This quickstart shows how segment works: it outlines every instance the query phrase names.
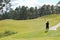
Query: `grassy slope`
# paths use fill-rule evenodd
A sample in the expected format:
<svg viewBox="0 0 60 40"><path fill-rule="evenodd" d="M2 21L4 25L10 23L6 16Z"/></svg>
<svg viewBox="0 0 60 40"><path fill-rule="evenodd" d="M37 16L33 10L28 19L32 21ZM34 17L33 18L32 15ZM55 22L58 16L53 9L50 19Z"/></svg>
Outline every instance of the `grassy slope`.
<svg viewBox="0 0 60 40"><path fill-rule="evenodd" d="M50 22L50 27L54 25L55 25L60 22L60 14L52 14L54 15L49 15L41 17L36 19L30 20L20 20L16 21L18 20L14 20L8 19L10 20L4 20L0 21L0 32L4 32L6 30L15 31L13 32L17 32L19 33L6 37L0 38L0 40L46 40L44 39L49 40L59 40L60 38L60 29L58 29L55 31L50 31L47 33L45 33L45 24L47 20Z"/></svg>

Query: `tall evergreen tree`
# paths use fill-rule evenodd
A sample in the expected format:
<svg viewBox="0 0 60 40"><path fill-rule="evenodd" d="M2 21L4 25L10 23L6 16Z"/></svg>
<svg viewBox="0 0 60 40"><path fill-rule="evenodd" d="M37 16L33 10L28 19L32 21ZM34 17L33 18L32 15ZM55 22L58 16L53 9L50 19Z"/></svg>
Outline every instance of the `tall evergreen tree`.
<svg viewBox="0 0 60 40"><path fill-rule="evenodd" d="M41 16L45 15L46 11L46 5L43 5L40 9L40 13L39 11L40 16Z"/></svg>
<svg viewBox="0 0 60 40"><path fill-rule="evenodd" d="M33 19L34 17L34 8L32 6L29 11L30 11L30 18Z"/></svg>
<svg viewBox="0 0 60 40"><path fill-rule="evenodd" d="M39 16L37 7L35 7L35 12L34 10L35 15L34 13L35 18L37 18Z"/></svg>
<svg viewBox="0 0 60 40"><path fill-rule="evenodd" d="M20 11L20 18L23 19L27 19L27 7L23 6L22 7Z"/></svg>
<svg viewBox="0 0 60 40"><path fill-rule="evenodd" d="M55 13L54 10L55 12L54 5L52 5L51 8L51 12L52 14Z"/></svg>
<svg viewBox="0 0 60 40"><path fill-rule="evenodd" d="M47 5L46 8L46 14L51 14L51 9L50 5Z"/></svg>

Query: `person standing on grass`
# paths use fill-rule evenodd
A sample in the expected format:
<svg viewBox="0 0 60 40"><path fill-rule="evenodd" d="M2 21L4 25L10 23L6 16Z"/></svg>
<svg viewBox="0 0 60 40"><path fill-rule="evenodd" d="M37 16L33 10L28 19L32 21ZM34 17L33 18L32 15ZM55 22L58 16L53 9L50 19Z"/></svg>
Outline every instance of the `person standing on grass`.
<svg viewBox="0 0 60 40"><path fill-rule="evenodd" d="M46 31L50 30L49 29L49 21L47 21L46 24Z"/></svg>

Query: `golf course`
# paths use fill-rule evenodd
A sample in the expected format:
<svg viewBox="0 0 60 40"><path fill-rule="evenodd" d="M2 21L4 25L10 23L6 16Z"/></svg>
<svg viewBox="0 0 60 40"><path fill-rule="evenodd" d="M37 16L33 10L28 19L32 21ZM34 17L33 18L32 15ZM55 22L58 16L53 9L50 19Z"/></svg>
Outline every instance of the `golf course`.
<svg viewBox="0 0 60 40"><path fill-rule="evenodd" d="M32 19L28 20L30 19L26 20L16 20L10 19L0 20L0 33L4 33L6 31L16 32L17 33L6 36L2 35L4 36L0 36L0 40L60 40L60 27L59 27L55 30L50 30L47 32L45 32L46 30L45 26L46 28L46 22L49 21L49 26L50 28L58 24L59 22L60 24L60 14L50 14L52 15L47 15L34 19Z"/></svg>

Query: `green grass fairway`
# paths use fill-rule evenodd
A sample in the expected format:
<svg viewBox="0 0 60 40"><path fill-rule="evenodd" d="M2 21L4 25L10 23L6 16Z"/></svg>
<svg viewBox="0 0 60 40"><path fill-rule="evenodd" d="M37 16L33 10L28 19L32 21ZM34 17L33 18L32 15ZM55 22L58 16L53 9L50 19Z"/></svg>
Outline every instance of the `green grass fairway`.
<svg viewBox="0 0 60 40"><path fill-rule="evenodd" d="M28 20L14 20L10 19L2 20L0 22L0 33L6 31L7 30L15 32L17 32L17 34L10 35L5 37L0 38L0 40L60 40L60 28L59 28L55 31L50 31L46 33L45 32L45 25L46 21L49 21L50 25L50 27L55 25L59 23L60 23L60 14L55 14L51 15L47 15L36 19Z"/></svg>

